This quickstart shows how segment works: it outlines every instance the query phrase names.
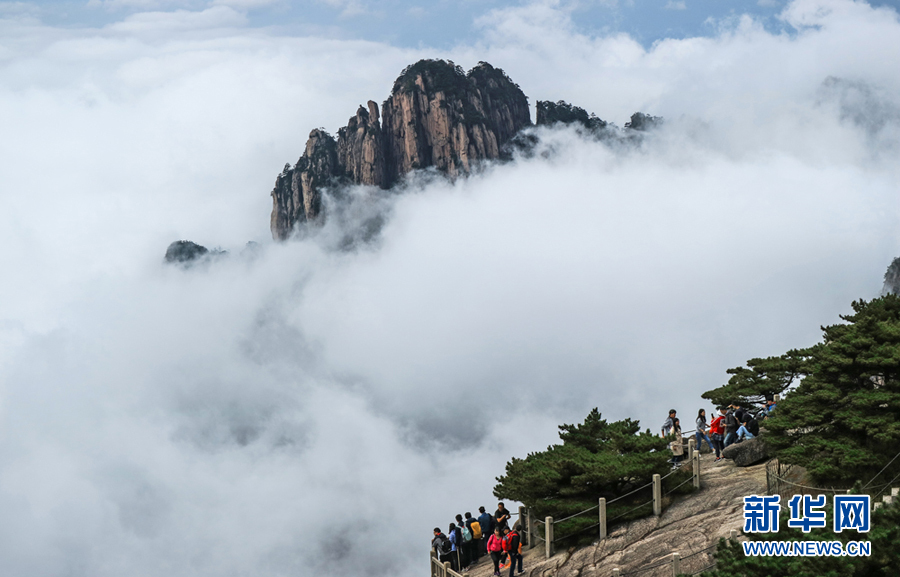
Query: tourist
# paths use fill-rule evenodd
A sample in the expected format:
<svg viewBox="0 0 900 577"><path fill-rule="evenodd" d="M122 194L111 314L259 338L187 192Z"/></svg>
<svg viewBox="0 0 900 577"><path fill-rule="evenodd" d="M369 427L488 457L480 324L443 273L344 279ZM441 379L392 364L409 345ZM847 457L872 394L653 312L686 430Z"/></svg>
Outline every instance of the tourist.
<svg viewBox="0 0 900 577"><path fill-rule="evenodd" d="M738 440L748 439L752 439L759 434L759 425L757 419L747 411L744 416L744 420L740 427L738 428L737 433Z"/></svg>
<svg viewBox="0 0 900 577"><path fill-rule="evenodd" d="M724 428L723 423L725 416L725 409L721 406L718 410L719 414L710 424L710 434L712 439L716 457L715 462L719 462L722 458L721 453L724 448L723 437L724 439Z"/></svg>
<svg viewBox="0 0 900 577"><path fill-rule="evenodd" d="M725 433L724 444L726 448L735 441L737 437L736 433L739 426L739 423L734 413L734 406L731 405L725 415L724 422Z"/></svg>
<svg viewBox="0 0 900 577"><path fill-rule="evenodd" d="M484 506L480 506L479 509L480 514L478 518L478 521L481 527L482 535L482 541L481 545L483 555L488 553L487 545L488 541L493 534L496 525L493 517L491 514L487 513Z"/></svg>
<svg viewBox="0 0 900 577"><path fill-rule="evenodd" d="M490 535L487 545L487 550L491 557L494 567L494 571L493 575L499 577L500 575L500 561L503 547L502 546L502 534L501 530L498 526L494 531L494 533Z"/></svg>
<svg viewBox="0 0 900 577"><path fill-rule="evenodd" d="M661 436L664 437L668 436L672 430L674 420L676 415L676 409L671 409L668 414L667 418L664 422L661 431L662 432Z"/></svg>
<svg viewBox="0 0 900 577"><path fill-rule="evenodd" d="M469 530L472 538L468 544L470 558L470 562L475 563L481 556L481 550L482 532L480 524L471 514L470 512L465 512L465 525Z"/></svg>
<svg viewBox="0 0 900 577"><path fill-rule="evenodd" d="M523 557L521 553L521 539L519 533L514 530L507 534L508 545L507 549L509 556L509 566L510 568L509 577L513 577L517 563L518 561L518 572L519 574L523 573Z"/></svg>
<svg viewBox="0 0 900 577"><path fill-rule="evenodd" d="M455 518L457 523L457 529L460 533L461 539L458 545L460 560L460 568L465 569L472 561L469 551L469 545L471 541L471 534L464 523L463 517L461 514L457 514ZM469 540L465 539L468 533Z"/></svg>
<svg viewBox="0 0 900 577"><path fill-rule="evenodd" d="M448 537L451 543L451 556L450 560L451 564L451 569L455 571L461 571L460 563L461 559L460 552L462 541L461 532L454 523L450 523L448 533Z"/></svg>
<svg viewBox="0 0 900 577"><path fill-rule="evenodd" d="M452 557L454 556L452 552L452 545L446 535L442 533L440 529L436 527L433 529L434 537L432 542L432 546L441 563L448 562L452 563Z"/></svg>
<svg viewBox="0 0 900 577"><path fill-rule="evenodd" d="M677 469L684 455L683 439L679 419L675 418L674 417L672 431L676 437L670 444L670 448L673 454L672 462L673 466L672 469Z"/></svg>
<svg viewBox="0 0 900 577"><path fill-rule="evenodd" d="M696 429L695 436L697 448L697 452L701 450L702 442L704 439L712 452L714 450L712 443L707 433L707 427L706 414L705 410L701 408L698 413L698 416L696 420Z"/></svg>
<svg viewBox="0 0 900 577"><path fill-rule="evenodd" d="M501 529L501 530L509 528L508 522L511 516L511 514L505 507L503 502L498 503L498 508L494 515L494 517L497 527Z"/></svg>

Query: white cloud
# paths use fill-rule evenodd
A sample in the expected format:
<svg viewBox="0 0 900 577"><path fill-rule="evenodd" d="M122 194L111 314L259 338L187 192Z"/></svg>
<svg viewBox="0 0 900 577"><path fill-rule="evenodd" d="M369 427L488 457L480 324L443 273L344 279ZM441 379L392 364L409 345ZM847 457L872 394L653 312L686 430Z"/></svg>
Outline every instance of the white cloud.
<svg viewBox="0 0 900 577"><path fill-rule="evenodd" d="M686 10L687 8L686 4L684 0L674 1L676 0L669 0L664 7L665 9L672 10Z"/></svg>
<svg viewBox="0 0 900 577"><path fill-rule="evenodd" d="M248 28L239 11L221 5L198 13L138 14L100 30L55 29L21 21L1 23L7 58L0 63L0 266L14 282L0 283L0 557L13 574L167 575L356 574L364 561L382 575L418 575L425 571L424 542L432 527L491 500L492 481L508 458L552 443L558 422L579 420L596 404L608 418L635 417L655 428L671 404L688 413L702 405L698 393L724 382L726 367L817 341L819 325L835 322L853 298L877 296L884 267L898 254L897 169L888 153L898 141L897 71L879 63L900 56L896 15L857 3L791 4L782 16L800 32L772 35L750 19L740 19L714 37L662 41L647 50L626 36L591 37L575 33L567 10L548 3L498 11L482 19L483 42L446 52L402 50L376 43L273 36ZM393 195L359 189L350 215L332 218L316 238L280 245L268 243L269 190L284 161L296 162L310 127L337 129L365 99L382 100L402 66L424 56L444 56L469 66L482 59L504 68L532 99L567 99L621 125L637 109L667 117L663 131L631 151L610 148L565 130L542 130L542 153L455 183L430 183ZM161 265L165 245L181 237L232 250L231 258L187 271ZM327 249L333 239L373 212L386 218L380 241L347 253ZM247 239L263 244L256 259L237 255Z"/></svg>

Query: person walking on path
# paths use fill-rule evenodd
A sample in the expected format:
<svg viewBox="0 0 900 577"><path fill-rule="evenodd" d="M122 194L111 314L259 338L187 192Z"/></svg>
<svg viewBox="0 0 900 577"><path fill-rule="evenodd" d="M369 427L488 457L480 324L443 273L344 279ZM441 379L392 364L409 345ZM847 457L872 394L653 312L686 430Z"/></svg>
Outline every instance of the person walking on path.
<svg viewBox="0 0 900 577"><path fill-rule="evenodd" d="M705 439L711 451L714 451L712 443L707 433L707 423L705 409L700 408L698 414L696 421L696 430L695 434L697 449L699 452L702 445L702 441Z"/></svg>
<svg viewBox="0 0 900 577"><path fill-rule="evenodd" d="M661 429L661 436L664 437L668 436L671 432L673 427L673 423L676 416L676 409L671 409L668 414L667 418L664 422Z"/></svg>
<svg viewBox="0 0 900 577"><path fill-rule="evenodd" d="M491 557L494 567L494 571L493 576L498 577L501 575L499 565L502 552L502 533L499 526L489 538L487 545L487 550Z"/></svg>
<svg viewBox="0 0 900 577"><path fill-rule="evenodd" d="M518 573L520 574L524 573L523 568L523 556L521 553L521 539L519 533L513 529L507 536L508 545L509 563L510 570L509 577L514 577L515 569L518 561Z"/></svg>
<svg viewBox="0 0 900 577"><path fill-rule="evenodd" d="M724 448L724 427L723 423L725 416L725 409L720 407L719 410L719 414L710 424L710 434L712 439L716 457L715 461L717 462L722 459L721 453Z"/></svg>

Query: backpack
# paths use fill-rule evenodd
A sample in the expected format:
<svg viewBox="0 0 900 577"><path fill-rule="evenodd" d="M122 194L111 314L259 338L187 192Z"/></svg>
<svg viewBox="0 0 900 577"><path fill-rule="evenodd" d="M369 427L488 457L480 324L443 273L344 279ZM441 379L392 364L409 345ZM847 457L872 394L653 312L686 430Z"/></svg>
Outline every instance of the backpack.
<svg viewBox="0 0 900 577"><path fill-rule="evenodd" d="M463 542L470 542L472 539L472 534L468 528L463 525L462 524L461 529L461 530Z"/></svg>
<svg viewBox="0 0 900 577"><path fill-rule="evenodd" d="M746 425L748 431L755 436L759 435L759 425L757 419L753 418L748 421Z"/></svg>
<svg viewBox="0 0 900 577"><path fill-rule="evenodd" d="M452 544L447 537L442 535L442 539L440 547L442 554L447 554L451 553L452 549Z"/></svg>
<svg viewBox="0 0 900 577"><path fill-rule="evenodd" d="M502 551L504 552L508 552L509 550L509 544L510 546L509 540L510 534L508 534L501 538L501 543Z"/></svg>
<svg viewBox="0 0 900 577"><path fill-rule="evenodd" d="M470 525L471 532L474 539L482 539L482 532L480 524L478 521L472 521Z"/></svg>
<svg viewBox="0 0 900 577"><path fill-rule="evenodd" d="M509 540L508 549L512 552L520 554L522 553L522 544L521 539L517 532L513 531L508 534Z"/></svg>

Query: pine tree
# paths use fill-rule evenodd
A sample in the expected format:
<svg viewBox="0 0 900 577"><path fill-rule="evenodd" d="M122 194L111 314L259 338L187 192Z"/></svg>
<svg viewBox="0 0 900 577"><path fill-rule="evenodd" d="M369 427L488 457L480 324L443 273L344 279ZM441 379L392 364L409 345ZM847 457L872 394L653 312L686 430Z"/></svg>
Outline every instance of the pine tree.
<svg viewBox="0 0 900 577"><path fill-rule="evenodd" d="M768 430L766 440L782 461L804 465L813 481L851 484L856 478L868 481L887 465L881 476L885 482L900 472L900 458L888 465L900 449L900 296L887 295L869 302L862 300L852 303L854 314L841 316L845 323L823 327L824 341L801 352L804 377L798 387L785 396L765 425Z"/></svg>
<svg viewBox="0 0 900 577"><path fill-rule="evenodd" d="M665 474L670 472L668 443L672 440L661 438L647 431L640 432L640 422L629 419L608 423L602 416L595 407L581 424L559 426L562 444L548 447L546 451L531 453L524 459L514 458L506 464L506 475L497 478L494 494L499 498L520 501L530 508L539 520L548 515L558 519L595 506L601 496L611 500L647 484L655 473ZM608 509L609 519L639 503L647 501L650 490L646 489ZM595 515L574 519L569 526L557 527L557 535L578 531L582 526L598 522ZM681 482L689 473L685 472L672 476L671 480ZM634 517L648 514L649 507L635 512Z"/></svg>

